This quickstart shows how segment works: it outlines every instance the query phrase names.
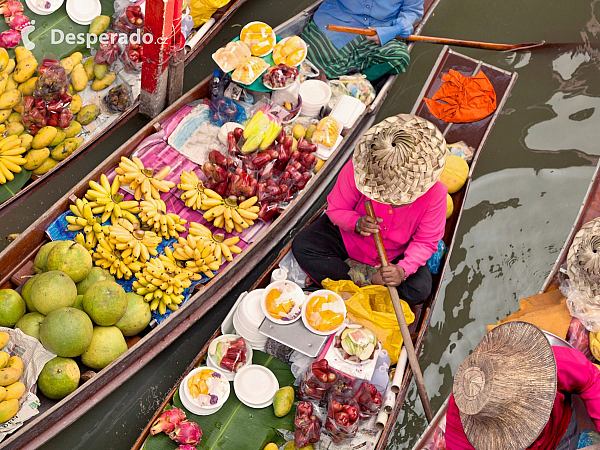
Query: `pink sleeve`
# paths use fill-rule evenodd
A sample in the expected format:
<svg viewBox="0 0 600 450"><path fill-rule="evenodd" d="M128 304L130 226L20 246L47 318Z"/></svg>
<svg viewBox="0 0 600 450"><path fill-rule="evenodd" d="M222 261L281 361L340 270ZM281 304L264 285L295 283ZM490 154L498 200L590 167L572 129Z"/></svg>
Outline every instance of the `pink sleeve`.
<svg viewBox="0 0 600 450"><path fill-rule="evenodd" d="M570 393L578 394L584 402L588 413L596 425L596 429L600 431L600 370L594 365L579 351L574 349L562 347L553 347L557 363L558 379L558 389Z"/></svg>
<svg viewBox="0 0 600 450"><path fill-rule="evenodd" d="M444 235L446 217L447 203L446 199L447 191L446 186L439 182L430 189L435 189L430 200L427 211L424 214L419 224L415 233L412 237L402 260L397 264L405 270L407 276L411 275L417 271L419 267L423 266L427 261L437 250L439 241Z"/></svg>
<svg viewBox="0 0 600 450"><path fill-rule="evenodd" d="M466 436L460 419L459 411L454 400L453 395L451 395L449 401L448 409L446 415L446 428L445 432L446 448L449 450L473 449Z"/></svg>
<svg viewBox="0 0 600 450"><path fill-rule="evenodd" d="M351 160L344 165L331 192L327 197L328 205L326 213L333 224L348 232L354 232L356 223L361 216L356 210L357 205L361 197L361 194L356 187L354 179L354 172Z"/></svg>

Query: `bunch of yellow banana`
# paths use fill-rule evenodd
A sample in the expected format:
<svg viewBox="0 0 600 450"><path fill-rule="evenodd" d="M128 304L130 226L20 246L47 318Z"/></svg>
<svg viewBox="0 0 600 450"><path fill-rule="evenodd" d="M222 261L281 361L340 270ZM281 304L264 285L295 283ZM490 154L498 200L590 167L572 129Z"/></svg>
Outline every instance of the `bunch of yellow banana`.
<svg viewBox="0 0 600 450"><path fill-rule="evenodd" d="M135 274L137 279L133 282L133 289L138 295L142 295L145 301L150 303L151 310L158 310L161 315L165 313L167 308L173 310L177 310L184 298L183 291L191 285L190 273L165 260L158 258L153 258L147 262L142 271Z"/></svg>
<svg viewBox="0 0 600 450"><path fill-rule="evenodd" d="M114 178L112 184L110 184L105 174L101 174L100 183L93 181L89 182L90 189L86 192L85 196L90 202L90 206L94 214L101 214L101 223L105 223L110 218L112 224L116 224L118 218L124 218L132 223L140 223L135 215L139 212L139 205L138 201L123 201L123 195L118 192L121 184L118 176Z"/></svg>
<svg viewBox="0 0 600 450"><path fill-rule="evenodd" d="M194 273L201 272L211 279L214 276L212 271L216 271L220 268L221 260L216 258L214 254L216 244L209 240L197 238L190 234L185 238L179 237L178 242L173 245L174 249L173 254L177 260L185 262L186 269Z"/></svg>
<svg viewBox="0 0 600 450"><path fill-rule="evenodd" d="M115 246L105 239L100 239L98 244L94 250L92 257L95 265L108 270L113 275L119 279L130 279L133 273L138 273L142 268L142 263L131 255L124 257L122 252L117 250Z"/></svg>
<svg viewBox="0 0 600 450"><path fill-rule="evenodd" d="M20 173L22 169L20 168L28 161L20 155L27 151L27 149L21 145L21 141L19 137L15 135L12 135L0 140L0 184L4 184L8 181L12 181L14 178L14 173Z"/></svg>
<svg viewBox="0 0 600 450"><path fill-rule="evenodd" d="M249 198L238 205L235 195L223 200L222 196L210 189L205 189L204 192L208 197L202 201L202 209L206 211L203 216L205 220L212 221L214 226L218 228L224 228L229 234L235 229L238 233L254 224L254 222L258 217L259 206L255 205L258 200L256 196Z"/></svg>
<svg viewBox="0 0 600 450"><path fill-rule="evenodd" d="M163 239L152 231L148 231L142 230L138 224L134 224L123 219L119 219L116 225L112 225L108 227L109 234L108 239L113 246L122 252L122 257L127 258L132 255L134 259L139 259L142 263L150 259L150 255L156 256L157 252L156 248Z"/></svg>
<svg viewBox="0 0 600 450"><path fill-rule="evenodd" d="M232 254L238 254L242 252L241 248L236 245L239 242L240 238L236 236L226 239L223 234L213 234L208 228L201 224L194 222L190 222L190 226L188 230L189 234L200 239L211 241L215 244L213 254L217 261L221 261L223 256L230 263L233 259Z"/></svg>
<svg viewBox="0 0 600 450"><path fill-rule="evenodd" d="M174 265L183 271L188 272L191 280L196 281L200 280L203 276L201 274L192 272L185 268L185 262L177 259L174 254L172 249L169 247L164 247L165 254L158 255L159 259L164 263Z"/></svg>
<svg viewBox="0 0 600 450"><path fill-rule="evenodd" d="M79 233L75 236L75 240L91 252L95 248L99 240L105 238L105 228L101 226L100 218L94 217L91 205L86 199L77 199L75 204L70 205L70 209L74 216L66 216L66 221L70 224L66 226L69 231L76 231L83 230L83 234Z"/></svg>
<svg viewBox="0 0 600 450"><path fill-rule="evenodd" d="M138 157L128 158L122 155L120 164L115 170L121 177L123 182L129 183L129 188L134 191L134 198L139 201L143 195L146 200L151 198L160 199L160 192L167 192L176 185L173 182L164 180L164 177L171 171L169 166L164 167L160 172L155 175L153 168L145 168L143 163Z"/></svg>
<svg viewBox="0 0 600 450"><path fill-rule="evenodd" d="M141 201L139 216L142 223L154 230L158 235L168 239L173 237L178 238L180 233L186 232L186 228L182 226L188 222L175 213L167 213L164 201L153 199Z"/></svg>
<svg viewBox="0 0 600 450"><path fill-rule="evenodd" d="M184 191L180 198L185 202L186 207L196 210L201 209L202 200L207 197L204 191L204 186L201 180L200 181L195 172L191 171L192 172L183 171L180 176L180 183L177 187Z"/></svg>
<svg viewBox="0 0 600 450"><path fill-rule="evenodd" d="M590 332L589 335L589 347L592 354L596 360L600 360L600 335L599 337L600 332Z"/></svg>

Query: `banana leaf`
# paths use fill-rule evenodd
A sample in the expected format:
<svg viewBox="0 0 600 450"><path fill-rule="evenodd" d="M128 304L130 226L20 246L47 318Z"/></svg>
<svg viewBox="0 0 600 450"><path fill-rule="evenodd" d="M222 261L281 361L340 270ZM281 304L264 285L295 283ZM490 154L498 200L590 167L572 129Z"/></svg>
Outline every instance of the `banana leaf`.
<svg viewBox="0 0 600 450"><path fill-rule="evenodd" d="M34 13L29 9L23 0L24 10L24 14L31 20L35 30L29 34L28 39L36 46L31 50L40 62L45 53L51 53L55 55L59 58L63 58L71 54L76 51L88 52L85 44L75 43L68 44L65 39L59 44L52 44L52 29L61 30L64 34L71 33L77 34L82 33L88 34L89 29L89 25L80 25L71 20L66 11L66 2L56 11L49 15L38 15ZM103 15L112 16L114 12L113 0L101 0L102 12ZM8 30L8 25L0 20L0 31ZM11 57L15 55L12 49L9 53ZM24 45L26 41L22 40L20 45Z"/></svg>
<svg viewBox="0 0 600 450"><path fill-rule="evenodd" d="M203 433L201 443L195 447L199 450L220 450L261 449L269 442L273 442L279 445L286 441L277 433L277 429L293 430L294 425L295 407L284 417L278 418L274 415L272 406L261 409L250 408L241 403L235 395L231 381L231 393L227 401L220 410L210 416L198 416L186 410L181 403L178 392L174 395L173 406L184 410L188 420L195 422L199 425ZM269 368L275 375L279 382L280 387L291 385L295 381L289 365L271 356L259 351L254 351L252 363L262 365ZM166 450L177 449L178 445L162 432L153 436L149 436L144 446L144 450Z"/></svg>
<svg viewBox="0 0 600 450"><path fill-rule="evenodd" d="M2 185L0 185L0 204L4 202L16 194L27 182L30 178L32 172L24 169L22 169L20 173L15 173L13 180Z"/></svg>

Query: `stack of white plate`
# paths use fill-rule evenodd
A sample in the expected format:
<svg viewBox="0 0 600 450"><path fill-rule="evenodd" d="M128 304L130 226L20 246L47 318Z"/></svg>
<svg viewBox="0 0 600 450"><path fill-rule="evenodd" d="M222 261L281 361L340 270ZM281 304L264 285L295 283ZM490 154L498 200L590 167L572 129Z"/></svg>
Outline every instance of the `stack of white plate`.
<svg viewBox="0 0 600 450"><path fill-rule="evenodd" d="M233 383L235 393L238 399L247 406L253 408L264 408L272 404L275 395L279 387L278 381L274 374L266 367L259 365L248 365L240 369L236 375Z"/></svg>
<svg viewBox="0 0 600 450"><path fill-rule="evenodd" d="M79 0L67 0L66 10L70 18L75 22L82 25L89 25L95 17L101 15L102 11L100 0L87 0L83 1Z"/></svg>
<svg viewBox="0 0 600 450"><path fill-rule="evenodd" d="M267 337L258 331L258 329L265 317L262 311L261 305L264 289L257 289L248 293L238 306L233 316L233 324L237 334L243 337L248 344L255 350L263 350L266 343Z"/></svg>

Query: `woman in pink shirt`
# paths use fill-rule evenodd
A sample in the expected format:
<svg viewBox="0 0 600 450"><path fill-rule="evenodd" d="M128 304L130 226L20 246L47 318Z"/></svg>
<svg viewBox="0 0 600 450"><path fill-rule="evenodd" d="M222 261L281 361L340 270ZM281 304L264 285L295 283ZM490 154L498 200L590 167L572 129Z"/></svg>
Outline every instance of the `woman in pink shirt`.
<svg viewBox="0 0 600 450"><path fill-rule="evenodd" d="M470 449L484 450L525 449L538 449L577 450L579 432L576 417L571 404L571 394L579 395L596 427L600 430L600 371L576 349L563 347L552 347L541 331L533 325L523 322L508 322L497 327L488 333L470 356L462 363L455 376L453 390L446 417L446 446L447 450Z"/></svg>
<svg viewBox="0 0 600 450"><path fill-rule="evenodd" d="M319 285L326 277L335 280L350 279L348 259L378 268L372 278L371 283L397 287L400 297L410 303L420 303L430 294L432 277L425 263L436 250L445 228L447 188L438 181L445 163L446 147L444 140L437 128L425 120L413 115L398 115L385 120L368 131L356 147L353 159L343 167L332 191L329 195L327 212L298 234L292 245L293 254L310 279ZM381 232L388 258L392 264L388 267L381 268L372 233ZM366 215L365 200L373 200L377 222ZM407 138L407 134L416 146L408 150L399 141ZM399 162L393 165L380 163L381 160ZM425 126L428 133L421 133ZM412 180L410 184L401 180Z"/></svg>

